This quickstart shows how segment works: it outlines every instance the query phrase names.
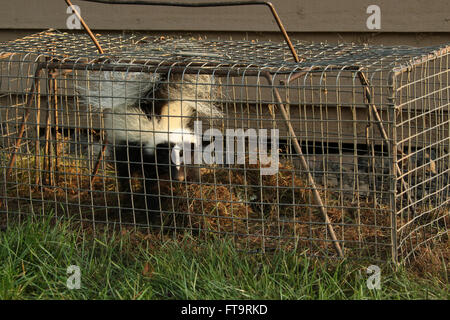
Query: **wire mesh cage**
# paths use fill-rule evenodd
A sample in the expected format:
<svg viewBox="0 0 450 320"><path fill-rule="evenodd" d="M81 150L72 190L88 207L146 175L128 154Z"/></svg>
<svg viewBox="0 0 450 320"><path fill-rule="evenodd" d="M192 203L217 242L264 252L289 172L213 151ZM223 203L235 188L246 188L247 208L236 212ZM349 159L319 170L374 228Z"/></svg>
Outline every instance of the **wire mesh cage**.
<svg viewBox="0 0 450 320"><path fill-rule="evenodd" d="M0 45L1 219L6 221L28 214L74 219L96 228L105 225L143 230L163 239L190 234L200 238L231 237L238 246L248 250L295 249L321 256L369 257L378 260L410 258L418 247L437 237L448 237L450 136L449 107L449 46L415 48L406 46L388 47L348 44L332 45L297 42L293 45L301 60L297 63L284 43L244 41L213 41L180 38L98 35L104 54L100 56L88 36L48 30L44 32Z"/></svg>

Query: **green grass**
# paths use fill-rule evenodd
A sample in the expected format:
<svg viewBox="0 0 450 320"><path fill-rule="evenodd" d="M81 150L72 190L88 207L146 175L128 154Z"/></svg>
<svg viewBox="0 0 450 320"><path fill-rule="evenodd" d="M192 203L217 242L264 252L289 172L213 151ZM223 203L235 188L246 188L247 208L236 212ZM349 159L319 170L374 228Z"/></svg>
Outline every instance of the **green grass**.
<svg viewBox="0 0 450 320"><path fill-rule="evenodd" d="M418 277L403 267L396 271L388 264L382 265L381 290L369 290L366 285L366 264L349 261L331 262L320 262L292 252L279 252L265 255L244 253L235 249L231 242L198 240L188 237L183 242L169 241L163 244L156 244L145 237L137 237L134 232L104 233L95 237L69 223L28 219L24 222L10 225L6 231L0 233L0 299L449 299L446 277L428 276ZM81 270L81 290L71 290L66 287L68 265L78 265Z"/></svg>

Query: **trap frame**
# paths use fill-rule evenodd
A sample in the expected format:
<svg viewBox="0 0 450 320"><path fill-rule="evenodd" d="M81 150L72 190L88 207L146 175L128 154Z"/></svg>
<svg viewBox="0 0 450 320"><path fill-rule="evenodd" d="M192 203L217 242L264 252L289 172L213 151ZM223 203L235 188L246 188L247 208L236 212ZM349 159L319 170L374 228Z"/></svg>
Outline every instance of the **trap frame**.
<svg viewBox="0 0 450 320"><path fill-rule="evenodd" d="M183 236L186 232L201 237L233 237L238 245L248 250L265 250L279 248L305 250L311 255L365 257L377 260L407 260L414 256L416 249L438 237L448 237L450 136L449 107L449 46L417 48L403 46L385 47L350 44L331 45L323 44L234 41L209 41L196 39L145 37L133 35L105 36L82 35L48 31L0 45L1 167L2 171L1 214L7 221L22 214L47 216L51 210L56 217L76 219L97 228L100 224L143 229L162 238ZM169 178L154 181L163 207L155 222L147 208L131 203L123 203L114 170L114 157L108 154L105 129L103 112L84 104L77 89L77 83L103 82L90 76L101 72L164 74L181 74L181 88L184 77L210 75L221 81L206 84L222 93L209 102L220 106L224 113L224 118L202 118L204 128L233 129L279 129L280 162L276 174L260 175L261 163L194 165L201 172L199 181L178 182ZM205 83L198 82L193 91L204 90ZM134 182L138 186L143 180L138 177ZM251 155L245 148L245 159Z"/></svg>

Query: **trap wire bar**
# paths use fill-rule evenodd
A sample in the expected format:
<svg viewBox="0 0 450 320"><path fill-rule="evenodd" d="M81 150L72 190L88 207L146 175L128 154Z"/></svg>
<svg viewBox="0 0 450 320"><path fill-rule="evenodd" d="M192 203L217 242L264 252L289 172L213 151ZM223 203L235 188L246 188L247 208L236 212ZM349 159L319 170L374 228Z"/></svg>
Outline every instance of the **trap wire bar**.
<svg viewBox="0 0 450 320"><path fill-rule="evenodd" d="M0 90L2 142L2 214L8 221L16 214L45 215L49 207L60 217L77 219L96 226L100 223L122 227L145 229L162 237L179 237L186 232L200 236L234 237L238 245L254 249L297 248L319 256L363 256L384 260L389 257L396 261L414 256L421 247L437 238L448 237L449 171L449 46L417 48L403 46L383 47L349 44L333 45L296 42L292 45L300 55L298 64L285 44L266 42L177 39L128 35L95 37L105 53L101 56L88 36L51 30L0 45ZM121 202L123 193L118 190L114 168L115 159L107 151L112 141L108 141L103 113L85 104L76 89L77 82L108 84L88 77L103 72L118 74L178 75L182 84L189 77L213 76L221 81L208 86L220 88L221 94L208 101L223 109L223 118L202 118L214 128L280 129L280 161L278 174L264 177L259 174L262 165L236 164L199 165L200 181L178 183L170 179L154 181L163 207L157 223L151 219L152 213L132 201L132 205ZM199 80L194 90L200 91L202 85Z"/></svg>
<svg viewBox="0 0 450 320"><path fill-rule="evenodd" d="M299 58L283 24L275 8L271 2L267 1L221 1L197 2L186 2L152 1L139 0L137 1L103 0L82 0L87 2L108 4L125 5L136 5L159 6L186 7L196 8L236 6L260 6L262 5L268 7L283 36L285 41L288 46L295 61L300 62ZM75 14L80 21L83 27L90 37L91 38L100 54L104 53L100 44L78 11L73 6L70 0L64 0L69 7L72 7Z"/></svg>

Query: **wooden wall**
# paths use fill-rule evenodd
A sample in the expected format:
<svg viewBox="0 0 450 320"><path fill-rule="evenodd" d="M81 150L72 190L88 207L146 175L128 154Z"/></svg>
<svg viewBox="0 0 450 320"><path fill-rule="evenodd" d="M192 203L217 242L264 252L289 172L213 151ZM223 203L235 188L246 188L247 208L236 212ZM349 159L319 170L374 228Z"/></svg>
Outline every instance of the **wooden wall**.
<svg viewBox="0 0 450 320"><path fill-rule="evenodd" d="M423 1L419 0L322 0L318 1L272 0L283 22L293 38L320 41L349 41L397 44L429 45L450 41L450 2L446 0ZM131 30L158 33L190 32L209 36L226 38L232 36L239 38L246 37L265 39L270 38L278 39L277 27L267 8L254 6L222 8L184 8L97 4L74 0L73 3L80 6L81 13L92 29L113 32L124 30ZM36 31L50 28L67 29L66 22L69 16L66 12L66 6L64 0L42 0L38 1L17 0L3 2L0 14L0 41L13 39ZM381 12L381 30L371 30L367 28L366 21L369 16L366 12L368 5L379 5Z"/></svg>
<svg viewBox="0 0 450 320"><path fill-rule="evenodd" d="M369 5L378 5L381 10L381 32L450 32L450 2L446 0L432 0L428 1L416 0L322 0L318 1L272 0L289 32L358 32L369 31L366 26L366 20L369 15L365 12ZM97 4L74 0L73 3L80 6L82 15L93 29L112 30L145 30L228 31L274 31L278 30L266 7L253 6L218 8L184 8L111 5ZM65 2L61 0L42 0L38 1L16 0L14 1L4 1L0 13L0 29L25 29L66 28L67 15Z"/></svg>

